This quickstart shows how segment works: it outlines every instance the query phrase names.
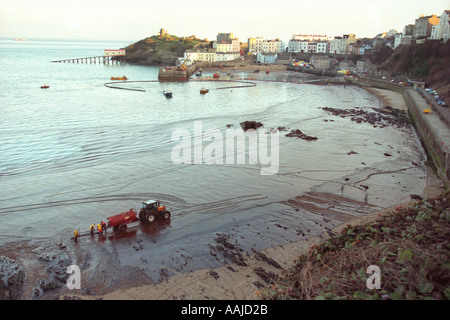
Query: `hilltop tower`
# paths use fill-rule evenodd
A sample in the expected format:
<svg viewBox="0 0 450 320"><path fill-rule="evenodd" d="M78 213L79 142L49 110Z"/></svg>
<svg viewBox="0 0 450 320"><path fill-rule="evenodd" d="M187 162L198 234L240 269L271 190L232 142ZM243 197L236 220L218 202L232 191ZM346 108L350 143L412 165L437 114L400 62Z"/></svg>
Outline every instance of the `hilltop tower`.
<svg viewBox="0 0 450 320"><path fill-rule="evenodd" d="M160 35L160 37L167 35L168 35L168 31L166 29L162 28L161 28L159 33Z"/></svg>

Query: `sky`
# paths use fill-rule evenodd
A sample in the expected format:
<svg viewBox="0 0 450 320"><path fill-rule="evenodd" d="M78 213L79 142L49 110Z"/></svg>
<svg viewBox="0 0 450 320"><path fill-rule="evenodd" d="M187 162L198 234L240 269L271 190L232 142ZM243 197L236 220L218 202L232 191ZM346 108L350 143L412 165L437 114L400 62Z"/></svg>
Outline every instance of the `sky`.
<svg viewBox="0 0 450 320"><path fill-rule="evenodd" d="M76 0L72 1L60 0L0 0L0 38L100 40L133 42L157 34L162 27L170 33L179 36L195 35L200 38L214 40L219 32L232 33L244 43L250 37L262 37L266 39L280 39L287 42L294 34L318 34L332 36L353 33L359 38L366 37L373 37L380 33L395 29L401 32L406 24L413 24L420 14L428 15L435 14L440 16L444 10L450 9L450 0L372 0L349 0L345 1L331 0L309 1L295 0L258 1L250 0L199 0L193 1L171 0L148 1L142 0Z"/></svg>

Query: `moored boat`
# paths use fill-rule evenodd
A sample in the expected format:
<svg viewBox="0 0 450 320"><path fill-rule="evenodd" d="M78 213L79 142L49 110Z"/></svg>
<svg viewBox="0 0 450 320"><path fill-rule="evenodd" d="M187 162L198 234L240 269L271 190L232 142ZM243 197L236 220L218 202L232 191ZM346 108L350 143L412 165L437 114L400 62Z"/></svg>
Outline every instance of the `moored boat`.
<svg viewBox="0 0 450 320"><path fill-rule="evenodd" d="M202 88L201 90L200 88L200 93L203 94L205 94L209 92L209 89Z"/></svg>
<svg viewBox="0 0 450 320"><path fill-rule="evenodd" d="M219 78L220 76L219 72L217 72L213 74L213 78Z"/></svg>
<svg viewBox="0 0 450 320"><path fill-rule="evenodd" d="M42 88L40 89L46 89L50 87L48 85L44 85L40 87Z"/></svg>
<svg viewBox="0 0 450 320"><path fill-rule="evenodd" d="M163 90L163 94L168 98L171 98L173 93L171 91L167 90Z"/></svg>
<svg viewBox="0 0 450 320"><path fill-rule="evenodd" d="M127 80L127 77L125 76L121 76L123 77L111 77L111 80Z"/></svg>

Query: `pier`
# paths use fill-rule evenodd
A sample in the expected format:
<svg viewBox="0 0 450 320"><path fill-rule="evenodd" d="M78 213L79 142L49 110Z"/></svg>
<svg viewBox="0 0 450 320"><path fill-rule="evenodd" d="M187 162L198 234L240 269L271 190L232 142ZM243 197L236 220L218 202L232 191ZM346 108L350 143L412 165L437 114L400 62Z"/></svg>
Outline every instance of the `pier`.
<svg viewBox="0 0 450 320"><path fill-rule="evenodd" d="M76 58L67 59L51 61L51 62L56 63L83 63L98 64L96 63L103 64L113 64L122 65L126 64L126 56L117 56L110 55L108 56L96 56L92 57Z"/></svg>
<svg viewBox="0 0 450 320"><path fill-rule="evenodd" d="M185 81L189 80L190 76L199 68L198 64L195 64L189 67L188 67L184 70L180 70L176 67L161 67L159 71L158 77L159 81Z"/></svg>

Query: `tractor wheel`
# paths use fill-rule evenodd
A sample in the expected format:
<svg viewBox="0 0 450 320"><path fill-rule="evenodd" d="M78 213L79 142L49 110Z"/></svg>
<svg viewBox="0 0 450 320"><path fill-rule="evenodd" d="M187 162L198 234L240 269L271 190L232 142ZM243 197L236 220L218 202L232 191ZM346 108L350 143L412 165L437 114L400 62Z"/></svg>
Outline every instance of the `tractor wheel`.
<svg viewBox="0 0 450 320"><path fill-rule="evenodd" d="M127 225L125 224L120 224L118 228L119 233L122 233L126 231L127 229Z"/></svg>
<svg viewBox="0 0 450 320"><path fill-rule="evenodd" d="M169 218L170 220L171 215L172 214L168 211L164 211L163 214L164 219L168 220Z"/></svg>
<svg viewBox="0 0 450 320"><path fill-rule="evenodd" d="M152 224L156 219L156 217L154 213L148 213L146 216L145 221L146 219L146 223Z"/></svg>
<svg viewBox="0 0 450 320"><path fill-rule="evenodd" d="M146 215L144 210L142 209L140 209L138 216L140 221L144 222L145 218Z"/></svg>

